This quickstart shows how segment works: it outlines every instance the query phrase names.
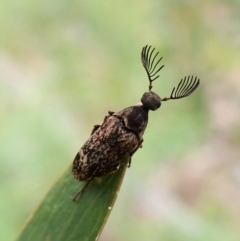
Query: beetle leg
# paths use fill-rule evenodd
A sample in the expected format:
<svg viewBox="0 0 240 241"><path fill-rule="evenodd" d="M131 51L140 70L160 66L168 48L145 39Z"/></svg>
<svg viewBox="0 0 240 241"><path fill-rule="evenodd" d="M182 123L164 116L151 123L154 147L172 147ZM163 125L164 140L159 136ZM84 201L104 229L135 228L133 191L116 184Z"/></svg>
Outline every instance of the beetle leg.
<svg viewBox="0 0 240 241"><path fill-rule="evenodd" d="M91 132L91 136L100 126L101 125L94 125L94 126Z"/></svg>
<svg viewBox="0 0 240 241"><path fill-rule="evenodd" d="M110 111L108 111L108 113L110 116L114 114L116 112Z"/></svg>
<svg viewBox="0 0 240 241"><path fill-rule="evenodd" d="M130 155L130 161L129 159L128 166L126 167L130 168L131 164L131 161L132 157Z"/></svg>
<svg viewBox="0 0 240 241"><path fill-rule="evenodd" d="M116 112L110 111L108 111L108 114L110 115L105 116L104 121L110 116L111 116Z"/></svg>
<svg viewBox="0 0 240 241"><path fill-rule="evenodd" d="M131 158L135 152L140 148L142 148L142 144L144 140L142 138L138 145L130 154Z"/></svg>
<svg viewBox="0 0 240 241"><path fill-rule="evenodd" d="M131 164L131 159L134 153L140 148L142 148L142 144L144 140L142 138L141 140L136 148L129 154L130 158L128 165L128 168L130 168Z"/></svg>
<svg viewBox="0 0 240 241"><path fill-rule="evenodd" d="M91 136L98 128L102 125L94 125L93 130L92 129ZM110 116L111 116L116 112L110 111L108 111L108 114L110 115L105 116L104 121Z"/></svg>
<svg viewBox="0 0 240 241"><path fill-rule="evenodd" d="M80 189L77 193L72 200L75 202L78 196L82 195L85 190L89 185L91 182L92 181L87 181L83 187L83 188Z"/></svg>
<svg viewBox="0 0 240 241"><path fill-rule="evenodd" d="M102 125L94 125L93 129L91 133L91 136L98 128ZM111 111L108 111L108 114L110 115L105 116L104 121L110 116L114 114L116 112Z"/></svg>

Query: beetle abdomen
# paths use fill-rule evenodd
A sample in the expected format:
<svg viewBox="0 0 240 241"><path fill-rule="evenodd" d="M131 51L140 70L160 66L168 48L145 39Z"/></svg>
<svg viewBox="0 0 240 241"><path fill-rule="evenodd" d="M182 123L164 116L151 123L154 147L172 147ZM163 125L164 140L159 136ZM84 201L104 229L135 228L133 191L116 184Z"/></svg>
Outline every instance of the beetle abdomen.
<svg viewBox="0 0 240 241"><path fill-rule="evenodd" d="M76 156L73 163L73 173L75 178L81 181L89 181L97 177L101 177L107 174L117 171L121 160L125 156L132 153L136 147L138 147L140 141L135 133L125 127L123 121L119 118L115 116L108 116L103 123L89 138L80 150Z"/></svg>

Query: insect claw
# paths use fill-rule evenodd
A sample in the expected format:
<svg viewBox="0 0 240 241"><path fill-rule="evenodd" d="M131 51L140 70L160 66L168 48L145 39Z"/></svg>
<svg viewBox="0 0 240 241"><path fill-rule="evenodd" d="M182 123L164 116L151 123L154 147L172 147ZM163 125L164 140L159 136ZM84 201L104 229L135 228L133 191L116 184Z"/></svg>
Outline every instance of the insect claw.
<svg viewBox="0 0 240 241"><path fill-rule="evenodd" d="M108 113L110 116L114 114L116 112L110 111L108 111Z"/></svg>
<svg viewBox="0 0 240 241"><path fill-rule="evenodd" d="M128 163L128 166L126 167L130 168L131 164L131 156Z"/></svg>
<svg viewBox="0 0 240 241"><path fill-rule="evenodd" d="M110 116L111 116L116 112L110 111L108 111L108 115L106 117L105 115L104 121Z"/></svg>

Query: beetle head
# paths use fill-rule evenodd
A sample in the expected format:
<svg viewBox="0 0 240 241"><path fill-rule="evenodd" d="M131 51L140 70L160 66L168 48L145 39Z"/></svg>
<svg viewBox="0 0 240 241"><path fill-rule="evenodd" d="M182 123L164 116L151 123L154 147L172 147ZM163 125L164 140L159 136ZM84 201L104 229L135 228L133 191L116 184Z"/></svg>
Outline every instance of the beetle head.
<svg viewBox="0 0 240 241"><path fill-rule="evenodd" d="M141 100L142 103L144 107L150 110L154 111L158 109L161 105L161 98L155 93L151 91L147 92L145 92L142 97Z"/></svg>

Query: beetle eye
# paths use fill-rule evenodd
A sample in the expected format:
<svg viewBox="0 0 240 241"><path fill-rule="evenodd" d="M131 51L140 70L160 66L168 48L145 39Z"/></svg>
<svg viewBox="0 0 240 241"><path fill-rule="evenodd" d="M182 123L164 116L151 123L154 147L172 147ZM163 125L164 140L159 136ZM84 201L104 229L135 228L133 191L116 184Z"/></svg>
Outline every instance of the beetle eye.
<svg viewBox="0 0 240 241"><path fill-rule="evenodd" d="M144 107L148 109L153 111L158 109L161 105L161 98L155 93L151 91L149 92L144 93L141 99L141 101Z"/></svg>

